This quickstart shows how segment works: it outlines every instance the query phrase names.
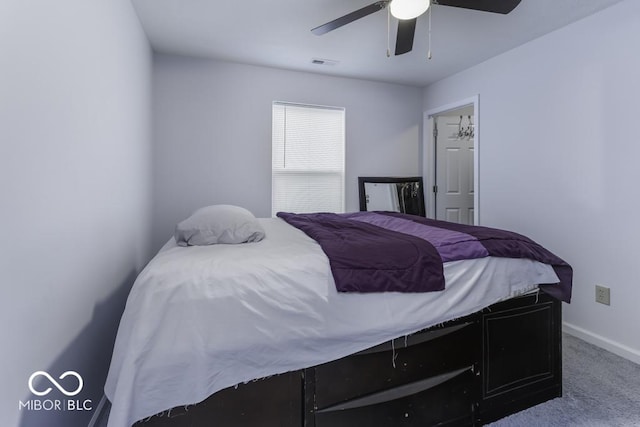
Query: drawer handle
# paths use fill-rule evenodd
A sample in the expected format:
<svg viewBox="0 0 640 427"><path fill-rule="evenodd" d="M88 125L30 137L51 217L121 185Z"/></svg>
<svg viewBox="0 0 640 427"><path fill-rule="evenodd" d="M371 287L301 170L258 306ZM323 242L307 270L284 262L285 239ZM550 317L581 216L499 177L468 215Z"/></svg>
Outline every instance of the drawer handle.
<svg viewBox="0 0 640 427"><path fill-rule="evenodd" d="M408 336L406 341L407 345L395 346L396 349L401 348L405 348L424 343L443 336L451 334L472 324L472 322L468 322L457 325L455 325L422 333L418 333ZM355 355L360 355L384 352L387 351L394 349L393 348L390 342L386 342L379 345L355 353ZM397 340L402 340L402 338L397 338Z"/></svg>
<svg viewBox="0 0 640 427"><path fill-rule="evenodd" d="M439 385L467 371L471 371L473 367L469 366L467 367L407 384L390 389L375 393L359 398L354 399L314 411L317 413L331 412L335 411L351 409L378 404L416 394Z"/></svg>

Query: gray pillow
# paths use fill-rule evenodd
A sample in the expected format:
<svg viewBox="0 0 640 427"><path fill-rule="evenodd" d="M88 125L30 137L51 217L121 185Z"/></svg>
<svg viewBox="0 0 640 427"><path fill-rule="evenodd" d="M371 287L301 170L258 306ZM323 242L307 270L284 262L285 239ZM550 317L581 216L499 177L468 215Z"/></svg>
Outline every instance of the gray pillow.
<svg viewBox="0 0 640 427"><path fill-rule="evenodd" d="M261 241L265 236L264 230L255 217L250 211L241 207L230 205L212 205L197 210L188 218L177 224L174 235L177 244L181 246L222 244L235 244Z"/></svg>

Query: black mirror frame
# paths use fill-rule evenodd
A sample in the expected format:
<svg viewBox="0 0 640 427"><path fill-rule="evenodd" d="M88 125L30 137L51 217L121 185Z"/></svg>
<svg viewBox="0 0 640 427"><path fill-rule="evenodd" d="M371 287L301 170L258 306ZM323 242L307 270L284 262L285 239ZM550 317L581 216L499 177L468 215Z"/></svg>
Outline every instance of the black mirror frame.
<svg viewBox="0 0 640 427"><path fill-rule="evenodd" d="M393 183L414 182L418 182L420 187L419 198L419 216L426 216L423 179L420 175L416 177L358 177L359 199L359 211L367 211L366 204L365 183Z"/></svg>

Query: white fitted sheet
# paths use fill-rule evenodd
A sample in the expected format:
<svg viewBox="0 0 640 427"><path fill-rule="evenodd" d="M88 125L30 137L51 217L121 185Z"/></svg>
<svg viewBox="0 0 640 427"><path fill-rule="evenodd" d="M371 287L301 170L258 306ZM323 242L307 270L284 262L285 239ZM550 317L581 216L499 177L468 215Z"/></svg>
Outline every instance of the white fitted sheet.
<svg viewBox="0 0 640 427"><path fill-rule="evenodd" d="M556 283L558 279L551 266L523 259L486 258L445 263L446 290L439 292L404 294L400 293L340 294L336 291L327 258L317 243L302 232L277 218L259 219L267 234L263 241L249 244L178 247L172 238L139 275L131 291L120 325L105 389L106 394L112 404L108 427L121 427L175 406L195 403L224 388L254 379L325 363L403 335L475 312L496 302L534 289L538 283Z"/></svg>

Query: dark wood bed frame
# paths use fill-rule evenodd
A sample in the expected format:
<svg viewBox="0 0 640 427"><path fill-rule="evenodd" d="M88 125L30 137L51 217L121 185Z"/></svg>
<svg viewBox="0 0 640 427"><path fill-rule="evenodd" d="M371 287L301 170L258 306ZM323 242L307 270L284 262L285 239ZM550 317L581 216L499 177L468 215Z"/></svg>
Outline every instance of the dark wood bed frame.
<svg viewBox="0 0 640 427"><path fill-rule="evenodd" d="M137 423L136 427L183 427L190 426L241 427L342 427L454 426L483 425L561 395L561 302L543 293L525 295L495 304L471 315L394 340L344 358L321 365L259 380L220 391L199 404L176 408Z"/></svg>

